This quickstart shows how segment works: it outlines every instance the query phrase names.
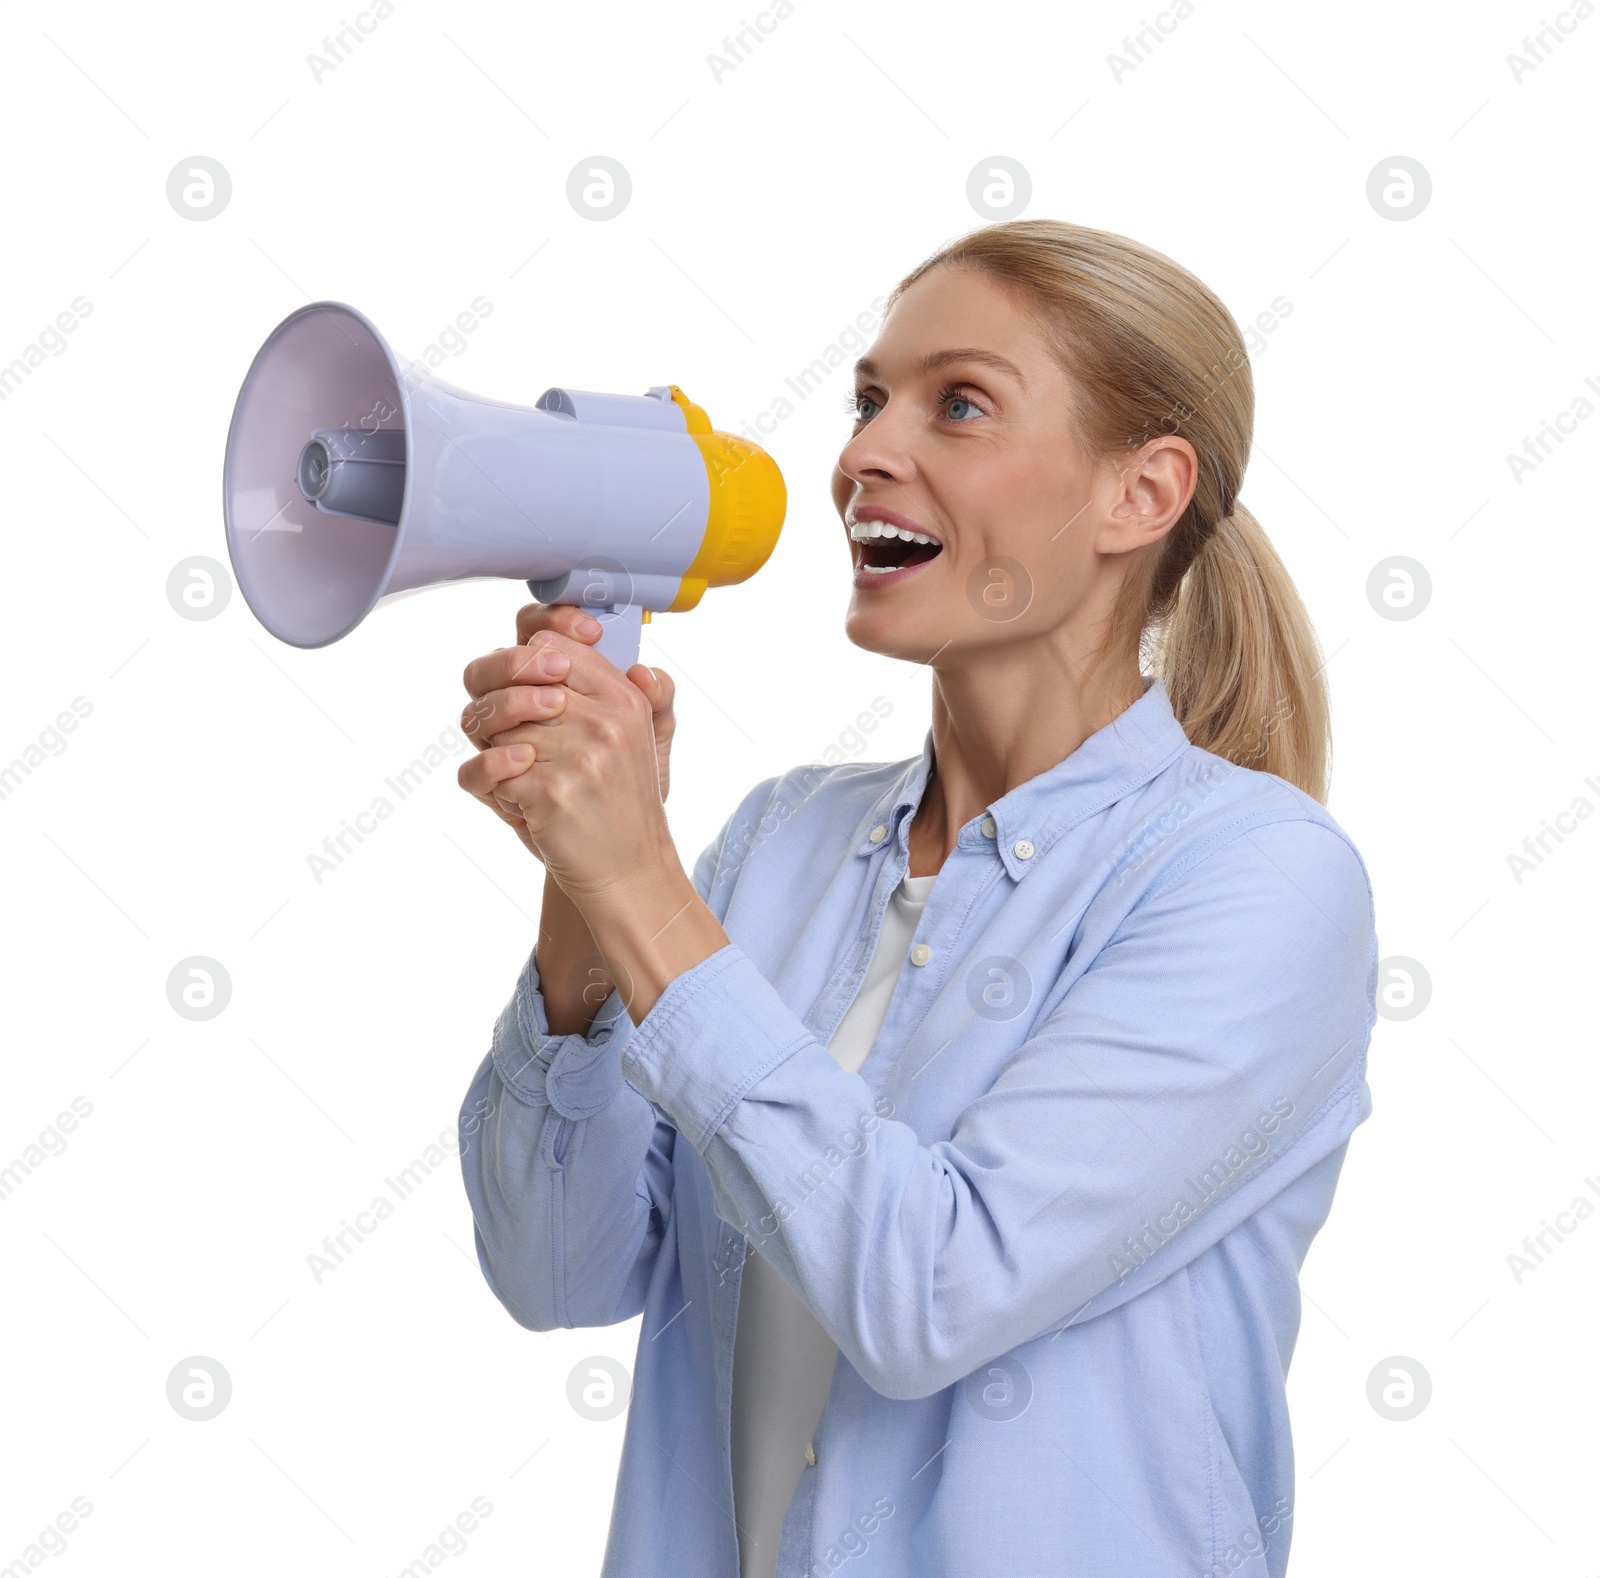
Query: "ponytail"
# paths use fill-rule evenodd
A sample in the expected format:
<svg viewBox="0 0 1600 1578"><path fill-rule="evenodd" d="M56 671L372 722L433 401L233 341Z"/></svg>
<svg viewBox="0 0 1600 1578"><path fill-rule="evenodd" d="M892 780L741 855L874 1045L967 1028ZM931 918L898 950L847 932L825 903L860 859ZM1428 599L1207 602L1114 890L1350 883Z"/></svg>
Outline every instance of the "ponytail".
<svg viewBox="0 0 1600 1578"><path fill-rule="evenodd" d="M1315 634L1294 582L1257 519L1237 502L1216 525L1181 578L1170 614L1156 622L1150 646L1155 669L1163 679L1175 714L1191 742L1235 764L1279 775L1321 803L1326 801L1330 737L1329 706Z"/></svg>

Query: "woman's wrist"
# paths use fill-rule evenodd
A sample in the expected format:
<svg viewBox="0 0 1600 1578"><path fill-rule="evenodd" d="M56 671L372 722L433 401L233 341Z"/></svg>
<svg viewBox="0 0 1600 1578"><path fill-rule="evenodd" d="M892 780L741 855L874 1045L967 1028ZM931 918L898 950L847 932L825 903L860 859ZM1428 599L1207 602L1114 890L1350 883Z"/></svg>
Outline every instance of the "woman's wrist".
<svg viewBox="0 0 1600 1578"><path fill-rule="evenodd" d="M547 870L536 951L536 962L548 1029L551 1035L587 1034L613 983L601 959L585 917Z"/></svg>
<svg viewBox="0 0 1600 1578"><path fill-rule="evenodd" d="M573 899L608 967L635 1026L644 1019L674 979L728 945L729 938L676 859L640 872L602 892L582 894Z"/></svg>

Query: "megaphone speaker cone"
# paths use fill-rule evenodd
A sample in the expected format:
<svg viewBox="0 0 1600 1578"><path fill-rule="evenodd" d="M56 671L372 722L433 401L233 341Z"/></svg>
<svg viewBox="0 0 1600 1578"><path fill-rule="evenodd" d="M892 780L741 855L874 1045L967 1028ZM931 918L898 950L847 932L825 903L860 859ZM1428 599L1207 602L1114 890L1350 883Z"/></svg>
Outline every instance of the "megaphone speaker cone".
<svg viewBox="0 0 1600 1578"><path fill-rule="evenodd" d="M379 333L359 312L337 303L317 303L295 312L272 332L246 374L233 414L224 467L224 512L229 552L242 593L266 629L289 644L314 648L336 640L358 624L380 596L400 544L395 524L401 516L407 455L404 384L396 360ZM348 471L353 444L328 443L329 435L350 433L384 449L390 496L397 476L401 498L390 498L376 516L359 510L336 514L340 501L361 493Z"/></svg>

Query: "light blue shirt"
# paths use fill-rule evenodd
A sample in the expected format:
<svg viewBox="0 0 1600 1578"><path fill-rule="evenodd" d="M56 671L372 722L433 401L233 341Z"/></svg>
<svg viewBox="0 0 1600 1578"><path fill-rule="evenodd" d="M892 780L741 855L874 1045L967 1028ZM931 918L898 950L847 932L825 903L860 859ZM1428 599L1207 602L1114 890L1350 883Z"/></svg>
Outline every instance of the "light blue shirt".
<svg viewBox="0 0 1600 1578"><path fill-rule="evenodd" d="M1188 743L1157 678L1140 699L1056 765L1008 792L962 828L929 896L880 1033L859 1072L844 1071L825 1048L866 973L890 895L908 868L908 829L934 761L931 730L918 759L796 768L755 786L696 863L692 879L732 942L674 980L638 1027L613 992L588 1035L550 1036L531 955L461 1107L462 1167L483 1275L515 1321L538 1331L643 1318L603 1578L737 1578L730 1444L730 1391L737 1304L747 1238L801 1298L840 1350L820 1423L781 1531L777 1578L1183 1577L1284 1572L1294 1518L1293 1456L1283 1383L1299 1327L1298 1267L1328 1213L1350 1133L1370 1112L1365 1055L1375 1015L1377 948L1370 882L1358 851L1325 808L1277 776L1237 767Z"/></svg>

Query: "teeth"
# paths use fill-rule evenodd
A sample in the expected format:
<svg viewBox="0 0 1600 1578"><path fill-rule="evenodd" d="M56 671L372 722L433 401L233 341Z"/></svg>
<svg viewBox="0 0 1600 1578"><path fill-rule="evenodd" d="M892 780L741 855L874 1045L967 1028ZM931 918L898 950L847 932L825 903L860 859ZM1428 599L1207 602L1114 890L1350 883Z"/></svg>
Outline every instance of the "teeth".
<svg viewBox="0 0 1600 1578"><path fill-rule="evenodd" d="M851 525L849 533L852 540L863 541L884 537L896 537L909 542L931 545L937 545L939 540L923 533L901 528L879 521L869 521Z"/></svg>

